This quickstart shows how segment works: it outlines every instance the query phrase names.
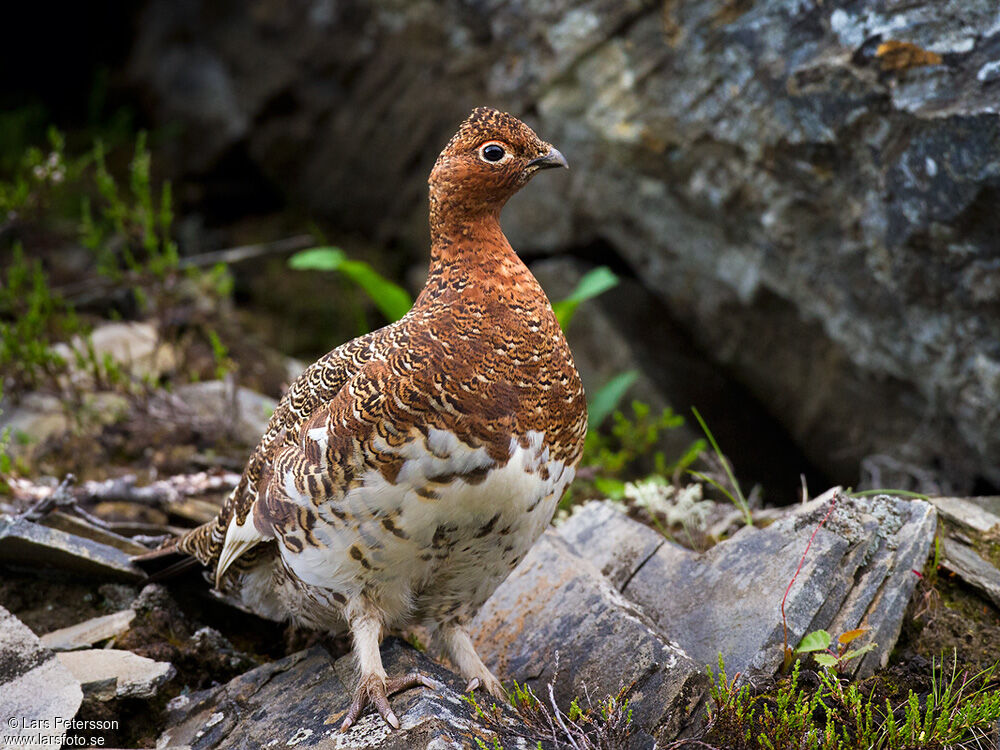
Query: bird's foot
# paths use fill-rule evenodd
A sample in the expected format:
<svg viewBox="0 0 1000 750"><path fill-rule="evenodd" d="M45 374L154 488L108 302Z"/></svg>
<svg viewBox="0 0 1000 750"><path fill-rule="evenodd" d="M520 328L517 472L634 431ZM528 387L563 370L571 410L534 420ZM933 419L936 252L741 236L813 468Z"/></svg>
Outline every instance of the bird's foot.
<svg viewBox="0 0 1000 750"><path fill-rule="evenodd" d="M400 722L389 705L388 696L415 687L421 686L437 690L443 687L442 683L418 672L411 672L401 677L391 678L383 681L376 676L361 679L345 718L341 726L341 732L345 732L353 725L369 704L373 705L387 724L394 729L400 729Z"/></svg>

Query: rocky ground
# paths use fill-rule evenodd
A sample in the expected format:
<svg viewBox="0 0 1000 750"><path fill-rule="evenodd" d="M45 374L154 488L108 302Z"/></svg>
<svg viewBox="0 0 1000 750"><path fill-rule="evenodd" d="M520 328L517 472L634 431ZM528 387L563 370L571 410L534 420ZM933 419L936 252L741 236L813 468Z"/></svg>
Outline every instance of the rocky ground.
<svg viewBox="0 0 1000 750"><path fill-rule="evenodd" d="M273 402L246 389L211 381L176 389L172 425L156 450L168 453L223 414L227 439L173 457L185 471L151 477L135 479L121 462L105 476L75 483L9 478L7 495L0 502L0 713L44 722L67 716L94 723L69 729L65 736L117 747L222 748L291 746L337 748L541 747L662 748L704 732L710 667L722 656L728 672L763 690L782 666L785 646L820 628L836 635L864 628L852 647L864 654L841 665L841 675L881 686L894 701L929 691L929 660L951 655L966 669L982 668L1000 659L999 499L993 498L854 496L838 488L788 509L758 509L752 528L731 505L700 500L701 534L659 525L640 509L606 501L586 503L548 532L487 603L472 627L479 652L506 683L528 688L540 702L501 707L480 696L476 705L462 695L463 683L423 649L419 632L388 640L382 651L390 672L419 667L441 680L441 688L412 690L393 699L403 730L391 733L371 714L344 736L336 730L353 685L348 645L261 619L214 595L200 575L152 584L130 558L166 535L209 518L238 475L223 467L258 434ZM5 418L51 434L29 446L55 464L69 442L42 399L26 400ZM116 421L92 424L96 442L149 414L149 401L126 400ZM209 455L219 464L204 470ZM575 698L585 713L570 709Z"/></svg>

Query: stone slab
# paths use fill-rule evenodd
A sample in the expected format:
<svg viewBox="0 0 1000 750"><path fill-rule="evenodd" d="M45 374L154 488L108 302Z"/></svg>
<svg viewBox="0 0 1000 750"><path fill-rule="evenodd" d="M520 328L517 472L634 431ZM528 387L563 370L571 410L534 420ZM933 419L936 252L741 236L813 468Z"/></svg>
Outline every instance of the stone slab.
<svg viewBox="0 0 1000 750"><path fill-rule="evenodd" d="M103 616L98 617L42 635L40 640L45 647L55 651L62 651L73 650L90 646L118 635L126 631L137 613L130 609Z"/></svg>
<svg viewBox="0 0 1000 750"><path fill-rule="evenodd" d="M502 680L525 682L539 695L546 695L551 682L558 705L567 706L573 698L588 695L595 701L617 693L623 686L632 688L629 696L635 727L661 742L674 739L706 692L707 676L703 664L692 660L683 648L657 628L637 606L623 597L605 577L554 531L545 532L518 567L485 604L472 626L477 651ZM679 624L672 622L668 632L673 633Z"/></svg>
<svg viewBox="0 0 1000 750"><path fill-rule="evenodd" d="M591 501L575 509L572 515L557 528L559 535L567 541L579 555L588 559L619 590L623 589L633 575L667 540L658 532L629 518L608 502Z"/></svg>
<svg viewBox="0 0 1000 750"><path fill-rule="evenodd" d="M96 694L103 699L114 698L153 698L162 684L173 677L177 670L169 662L159 662L124 650L112 649L90 649L57 653L57 658L79 681L85 693ZM108 689L113 680L114 691Z"/></svg>
<svg viewBox="0 0 1000 750"><path fill-rule="evenodd" d="M943 537L941 542L942 548L942 566L953 572L965 582L986 594L996 607L1000 607L1000 570L981 557L973 547L953 538Z"/></svg>
<svg viewBox="0 0 1000 750"><path fill-rule="evenodd" d="M58 746L52 738L64 736L67 730L57 722L72 719L82 703L83 693L79 682L69 670L59 662L55 655L43 646L37 636L13 614L0 606L0 723L0 747L16 746L34 749Z"/></svg>
<svg viewBox="0 0 1000 750"><path fill-rule="evenodd" d="M781 600L801 561L802 567L785 603L789 645L794 647L806 632L825 628L835 635L862 626L870 629L855 645L875 642L878 648L848 666L856 676L868 675L885 663L897 639L906 605L928 554L936 526L935 507L925 502L884 496L859 498L836 492L792 509L765 529L745 528L701 555L664 541L643 561L643 554L652 547L651 531L605 504L604 509L584 509L569 528L568 536L585 547L596 565L610 572L616 582L625 581L623 596L641 606L661 632L668 632L696 663L715 666L721 653L730 673L759 671L772 674L781 663L785 637L781 616ZM817 530L834 497L835 506L823 528ZM803 555L814 531L816 536L803 560Z"/></svg>
<svg viewBox="0 0 1000 750"><path fill-rule="evenodd" d="M192 750L242 750L246 748L289 747L329 750L370 748L382 750L447 750L477 747L477 738L491 748L495 740L508 749L537 747L537 740L529 741L510 713L503 714L506 726L488 727L462 696L463 681L399 639L390 638L382 645L382 662L391 676L416 669L444 683L442 691L416 687L389 698L401 725L401 729L392 732L377 713L369 711L345 734L338 729L352 698L354 665L349 655L335 663L326 650L317 646L252 670L222 686L172 700L168 706L168 724L156 747L188 748ZM346 685L340 674L348 676Z"/></svg>
<svg viewBox="0 0 1000 750"><path fill-rule="evenodd" d="M930 497L930 501L937 509L943 518L972 529L981 533L1000 532L1000 497L978 497L968 498L946 497Z"/></svg>
<svg viewBox="0 0 1000 750"><path fill-rule="evenodd" d="M131 562L129 555L117 547L26 520L7 517L0 519L0 561L21 565L57 568L82 575L91 575L114 580L137 581L145 579L145 574Z"/></svg>

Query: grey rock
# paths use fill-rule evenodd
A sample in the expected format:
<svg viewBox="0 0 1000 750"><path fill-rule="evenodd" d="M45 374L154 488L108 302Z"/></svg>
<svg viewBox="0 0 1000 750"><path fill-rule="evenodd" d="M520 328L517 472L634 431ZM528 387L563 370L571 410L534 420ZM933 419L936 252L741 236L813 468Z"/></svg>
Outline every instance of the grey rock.
<svg viewBox="0 0 1000 750"><path fill-rule="evenodd" d="M943 537L941 542L942 550L942 566L951 571L968 584L983 592L996 606L1000 608L1000 570L980 556L972 546L953 538Z"/></svg>
<svg viewBox="0 0 1000 750"><path fill-rule="evenodd" d="M170 344L162 340L154 324L147 322L107 322L95 328L88 338L97 362L101 362L108 356L136 377L155 379L174 370L178 361L177 353ZM87 352L87 343L77 337L71 346L59 343L53 348L68 362L75 366L74 351ZM90 377L84 372L76 372L73 377Z"/></svg>
<svg viewBox="0 0 1000 750"><path fill-rule="evenodd" d="M228 429L233 438L245 445L256 445L264 431L276 405L273 399L243 387L235 387L223 381L206 381L179 386L176 390L176 395L192 412L195 418L221 421Z"/></svg>
<svg viewBox="0 0 1000 750"><path fill-rule="evenodd" d="M127 630L136 614L134 610L124 610L112 614L98 617L64 628L53 631L41 636L41 641L44 646L55 651L65 651L88 647L121 634Z"/></svg>
<svg viewBox="0 0 1000 750"><path fill-rule="evenodd" d="M834 635L865 625L870 629L852 645L859 648L871 642L877 644L876 648L855 662L851 662L849 670L856 676L864 677L887 665L890 654L899 636L906 608L916 586L920 572L928 557L937 527L937 516L933 506L925 502L879 496L871 499L853 499L851 513L857 513L876 519L875 543L860 564L850 589L838 612L825 628Z"/></svg>
<svg viewBox="0 0 1000 750"><path fill-rule="evenodd" d="M538 182L509 205L505 225L516 247L543 252L597 247L628 265L696 345L729 370L776 415L813 461L837 480L854 484L859 472L870 485L966 491L979 476L1000 484L1000 265L995 256L997 194L1000 189L1000 86L1000 9L983 0L934 0L816 3L769 0L732 6L704 0L676 3L555 0L541 4L488 1L480 4L382 3L364 0L286 5L264 0L219 9L205 1L149 0L139 23L127 76L147 94L152 121L182 125L172 164L199 173L227 151L241 153L293 199L347 229L406 245L423 258L426 244L426 176L440 147L472 106L491 103L524 115L568 156L573 171ZM941 63L917 68L894 64L878 48L886 41L902 41L941 56Z"/></svg>
<svg viewBox="0 0 1000 750"><path fill-rule="evenodd" d="M184 747L199 750L272 746L276 744L330 750L342 748L379 748L385 750L408 750L476 747L474 737L492 747L494 738L507 748L521 747L518 733L527 731L507 712L502 713L503 724L487 727L461 695L462 682L449 672L397 639L389 639L382 645L382 660L389 674L402 674L416 669L444 683L440 691L417 687L389 698L402 726L398 731L390 730L376 712L367 712L348 733L340 734L339 727L352 698L354 674L352 658L344 657L335 664L323 647L315 647L257 668L220 687L176 698L169 703L167 728L158 740L157 747ZM535 740L526 745L535 748Z"/></svg>
<svg viewBox="0 0 1000 750"><path fill-rule="evenodd" d="M558 534L569 543L577 553L595 567L619 590L624 589L634 573L667 541L662 535L649 527L630 519L608 502L592 501L576 508L571 516L558 527Z"/></svg>
<svg viewBox="0 0 1000 750"><path fill-rule="evenodd" d="M86 694L104 700L112 698L153 698L161 685L176 674L176 670L171 663L156 661L124 650L110 649L89 649L57 653L57 658L78 680Z"/></svg>
<svg viewBox="0 0 1000 750"><path fill-rule="evenodd" d="M930 497L929 501L935 506L942 517L947 520L982 534L1000 530L1000 497L961 498L951 497Z"/></svg>
<svg viewBox="0 0 1000 750"><path fill-rule="evenodd" d="M836 635L865 625L870 630L853 645L878 644L874 650L848 665L854 675L867 675L884 665L899 635L905 608L927 556L936 528L936 512L931 504L888 497L852 498L838 492L833 511L802 559L809 539L831 506L828 499L821 498L795 508L765 529L745 528L701 555L663 540L651 555L646 553L654 542L638 523L621 514L611 521L613 509L588 506L575 517L565 534L592 552L592 562L626 581L623 596L639 604L663 632L668 632L696 663L713 666L721 653L729 671L773 673L781 663L784 637L780 608L784 593L801 561L802 567L785 603L789 645L794 647L806 633L823 628ZM602 543L605 528L609 543Z"/></svg>
<svg viewBox="0 0 1000 750"><path fill-rule="evenodd" d="M700 556L673 545L664 545L634 575L623 593L640 604L662 628L669 628L688 653L701 665L715 665L721 652L729 671L747 672L751 669L773 672L781 659L782 629L779 607L783 594L798 565L808 537L818 520L809 517L798 530L774 525L764 529L744 529ZM795 645L813 621L816 612L826 600L850 543L832 532L819 531L786 603L791 645Z"/></svg>
<svg viewBox="0 0 1000 750"><path fill-rule="evenodd" d="M692 660L678 644L663 634L676 632L676 622L663 632L653 625L638 607L621 596L588 560L576 554L555 532L545 532L518 567L486 603L471 627L479 655L504 680L516 679L531 686L537 695L546 695L549 683L553 684L556 701L565 706L575 697L588 695L596 701L617 693L623 687L633 686L629 696L635 726L662 743L675 737L707 690L704 666Z"/></svg>
<svg viewBox="0 0 1000 750"><path fill-rule="evenodd" d="M75 716L83 700L83 693L79 683L70 671L60 663L54 654L45 648L30 629L4 608L0 606L0 714L4 723L0 730L0 737L43 737L43 739L16 746L34 749L57 746L55 739L66 734L66 724L58 724ZM8 720L16 720L16 725L9 724Z"/></svg>
<svg viewBox="0 0 1000 750"><path fill-rule="evenodd" d="M26 437L36 442L41 443L51 436L63 433L70 428L70 421L62 402L55 396L39 393L28 393L15 404L5 397L0 414L0 430L10 430L12 435L22 439ZM25 453L24 449L19 447L20 440L15 440L12 449Z"/></svg>
<svg viewBox="0 0 1000 750"><path fill-rule="evenodd" d="M0 516L0 560L15 564L57 568L83 575L99 576L106 579L136 581L145 578L145 574L131 563L128 553L114 546L26 520Z"/></svg>
<svg viewBox="0 0 1000 750"><path fill-rule="evenodd" d="M120 550L126 554L132 556L147 553L149 549L129 538L108 530L80 517L63 511L56 510L48 513L38 521L41 525L68 533L68 534Z"/></svg>

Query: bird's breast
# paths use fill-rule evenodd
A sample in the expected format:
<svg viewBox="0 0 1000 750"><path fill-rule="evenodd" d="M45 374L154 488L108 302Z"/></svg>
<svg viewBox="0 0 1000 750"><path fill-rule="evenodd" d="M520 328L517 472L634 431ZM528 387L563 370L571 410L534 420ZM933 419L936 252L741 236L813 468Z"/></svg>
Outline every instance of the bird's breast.
<svg viewBox="0 0 1000 750"><path fill-rule="evenodd" d="M318 509L319 519L311 530L312 544L282 545L282 554L295 574L308 584L352 591L364 587L366 581L376 581L381 588L399 587L419 592L471 565L486 564L497 572L512 569L550 521L559 498L574 475L574 467L553 456L541 432L510 437L507 460L498 461L482 448L471 447L447 430L434 429L402 446L377 446L385 451L397 450L403 464L391 482L382 472L371 471L340 501Z"/></svg>

